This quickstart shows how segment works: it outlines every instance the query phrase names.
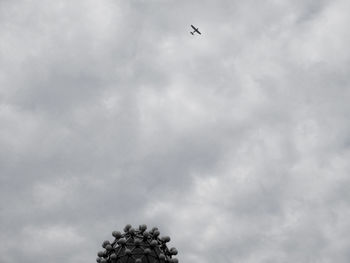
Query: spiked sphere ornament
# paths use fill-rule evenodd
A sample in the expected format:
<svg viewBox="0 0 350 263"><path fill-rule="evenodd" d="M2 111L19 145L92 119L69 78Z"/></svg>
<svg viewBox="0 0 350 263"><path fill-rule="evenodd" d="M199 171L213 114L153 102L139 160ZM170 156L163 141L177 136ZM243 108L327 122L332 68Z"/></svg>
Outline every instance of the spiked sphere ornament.
<svg viewBox="0 0 350 263"><path fill-rule="evenodd" d="M160 232L157 227L153 227L150 231L147 231L147 226L143 224L137 228L133 228L129 223L123 229L124 233L117 231L113 231L112 235L114 239L113 243L107 240L102 243L102 247L106 250L97 252L98 258L95 260L99 263L178 263L178 259L173 257L178 253L177 249L175 248L168 249L166 243L170 241L170 237L166 236L160 238Z"/></svg>

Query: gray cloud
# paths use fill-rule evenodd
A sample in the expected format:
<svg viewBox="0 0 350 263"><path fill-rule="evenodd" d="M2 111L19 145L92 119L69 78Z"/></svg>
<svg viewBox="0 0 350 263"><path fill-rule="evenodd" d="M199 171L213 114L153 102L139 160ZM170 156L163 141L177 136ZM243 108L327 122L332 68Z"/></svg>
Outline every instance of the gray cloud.
<svg viewBox="0 0 350 263"><path fill-rule="evenodd" d="M349 167L349 61L348 4L345 0L277 2L235 1L79 1L71 2L63 0L54 2L40 1L1 1L0 6L0 122L1 253L0 261L7 263L23 261L78 262L94 261L102 241L108 238L113 230L121 230L126 223L158 225L162 234L172 236L171 245L178 248L180 261L263 262L349 262L349 196L347 192ZM198 26L204 34L193 37L189 33L191 23Z"/></svg>

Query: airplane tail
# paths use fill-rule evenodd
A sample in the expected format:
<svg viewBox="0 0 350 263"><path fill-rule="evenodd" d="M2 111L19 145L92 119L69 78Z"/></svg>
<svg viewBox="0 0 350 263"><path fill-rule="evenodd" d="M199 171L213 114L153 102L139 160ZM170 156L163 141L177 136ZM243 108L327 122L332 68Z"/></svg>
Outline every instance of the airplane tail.
<svg viewBox="0 0 350 263"><path fill-rule="evenodd" d="M189 32L193 35L194 35L194 32Z"/></svg>

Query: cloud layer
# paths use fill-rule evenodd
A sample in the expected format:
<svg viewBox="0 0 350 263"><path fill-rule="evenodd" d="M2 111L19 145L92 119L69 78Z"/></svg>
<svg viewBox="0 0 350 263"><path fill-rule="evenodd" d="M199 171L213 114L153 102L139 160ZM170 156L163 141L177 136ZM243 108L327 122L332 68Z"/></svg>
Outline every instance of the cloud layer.
<svg viewBox="0 0 350 263"><path fill-rule="evenodd" d="M350 65L349 2L344 0L328 1L206 1L138 0L126 1L96 0L24 1L15 0L0 2L0 126L1 234L0 261L6 263L39 261L77 263L94 261L103 239L110 239L112 230L122 230L125 224L158 226L162 234L172 236L171 245L178 248L180 262L321 262L349 263L350 169L350 112L348 104L350 100ZM203 34L195 37L189 34L191 24L198 26Z"/></svg>

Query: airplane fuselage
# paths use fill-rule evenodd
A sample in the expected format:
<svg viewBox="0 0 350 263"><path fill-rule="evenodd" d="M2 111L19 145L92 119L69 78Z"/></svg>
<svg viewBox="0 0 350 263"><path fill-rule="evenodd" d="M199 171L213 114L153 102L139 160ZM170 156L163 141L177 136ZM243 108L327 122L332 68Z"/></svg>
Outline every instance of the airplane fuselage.
<svg viewBox="0 0 350 263"><path fill-rule="evenodd" d="M200 33L199 28L197 28L192 25L191 26L194 31L192 32L193 31L189 32L193 35L195 34L193 33L201 34L201 31Z"/></svg>

